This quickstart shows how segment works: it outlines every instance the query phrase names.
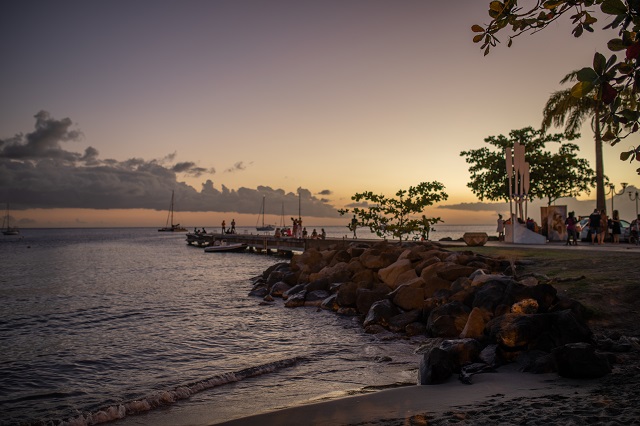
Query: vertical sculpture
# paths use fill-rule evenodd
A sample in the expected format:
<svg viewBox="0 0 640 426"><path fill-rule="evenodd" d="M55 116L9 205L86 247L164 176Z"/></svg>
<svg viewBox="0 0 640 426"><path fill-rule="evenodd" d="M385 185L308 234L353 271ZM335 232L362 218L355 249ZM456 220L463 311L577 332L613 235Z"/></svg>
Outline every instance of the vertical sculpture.
<svg viewBox="0 0 640 426"><path fill-rule="evenodd" d="M525 146L516 141L513 148L505 147L506 168L508 179L508 191L510 206L511 223L512 229L511 235L513 239L516 217L524 222L526 218L526 209L530 185L529 176L530 169L529 164L525 160ZM515 215L513 209L513 204L515 201Z"/></svg>

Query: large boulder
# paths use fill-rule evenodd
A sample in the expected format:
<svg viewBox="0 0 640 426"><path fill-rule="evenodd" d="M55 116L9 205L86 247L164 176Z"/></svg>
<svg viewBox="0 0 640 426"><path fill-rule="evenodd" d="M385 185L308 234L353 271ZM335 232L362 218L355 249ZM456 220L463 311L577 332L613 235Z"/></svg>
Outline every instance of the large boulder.
<svg viewBox="0 0 640 426"><path fill-rule="evenodd" d="M420 361L418 375L418 385L429 385L442 383L448 380L451 376L453 372L453 364L448 353L442 349L437 347L424 354Z"/></svg>
<svg viewBox="0 0 640 426"><path fill-rule="evenodd" d="M346 307L355 307L357 298L357 294L356 293L359 286L356 282L345 282L338 288L336 301L339 306Z"/></svg>
<svg viewBox="0 0 640 426"><path fill-rule="evenodd" d="M459 337L467 322L470 310L468 307L458 302L451 302L435 308L430 312L427 323L427 329L431 336L436 337Z"/></svg>
<svg viewBox="0 0 640 426"><path fill-rule="evenodd" d="M392 299L394 304L405 310L422 309L425 300L424 293L424 289L422 288L411 287L410 285L403 285L396 290Z"/></svg>
<svg viewBox="0 0 640 426"><path fill-rule="evenodd" d="M484 311L476 307L472 309L467 319L467 321L461 333L460 334L460 338L464 338L483 339L485 336L484 332L486 324L490 319L490 318L486 311Z"/></svg>
<svg viewBox="0 0 640 426"><path fill-rule="evenodd" d="M385 299L376 302L372 305L367 314L363 324L366 327L373 324L377 324L382 326L386 328L389 324L389 320L396 315L400 313L398 309L392 302L387 299Z"/></svg>
<svg viewBox="0 0 640 426"><path fill-rule="evenodd" d="M367 314L374 303L388 298L389 289L385 287L379 287L374 289L358 288L356 292L356 307L358 311L363 314Z"/></svg>
<svg viewBox="0 0 640 426"><path fill-rule="evenodd" d="M415 275L415 272L412 267L412 262L407 259L401 259L388 266L379 270L378 273L380 280L392 288L396 288L398 286L399 278L402 274L408 271L412 271Z"/></svg>
<svg viewBox="0 0 640 426"><path fill-rule="evenodd" d="M347 281L351 279L352 273L349 268L348 263L344 262L340 262L332 266L326 266L316 273L310 274L309 279L312 280L317 280L324 279L330 282L338 282Z"/></svg>
<svg viewBox="0 0 640 426"><path fill-rule="evenodd" d="M389 330L396 332L403 332L409 324L415 324L420 320L421 316L421 310L416 309L410 311L398 314L389 319Z"/></svg>

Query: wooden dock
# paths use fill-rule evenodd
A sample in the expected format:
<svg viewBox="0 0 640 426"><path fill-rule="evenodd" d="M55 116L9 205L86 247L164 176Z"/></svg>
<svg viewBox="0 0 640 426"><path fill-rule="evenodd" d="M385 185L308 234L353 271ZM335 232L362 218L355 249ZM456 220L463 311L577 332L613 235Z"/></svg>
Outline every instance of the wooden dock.
<svg viewBox="0 0 640 426"><path fill-rule="evenodd" d="M187 244L205 248L206 247L212 245L217 241L225 241L230 244L235 243L242 243L247 244L249 250L260 253L265 252L269 253L273 252L286 254L290 254L294 252L303 252L310 248L315 248L319 250L340 247L347 247L350 243L358 240L339 238L315 239L299 239L291 237L283 237L277 238L273 235L249 234L196 234L190 233L186 236Z"/></svg>

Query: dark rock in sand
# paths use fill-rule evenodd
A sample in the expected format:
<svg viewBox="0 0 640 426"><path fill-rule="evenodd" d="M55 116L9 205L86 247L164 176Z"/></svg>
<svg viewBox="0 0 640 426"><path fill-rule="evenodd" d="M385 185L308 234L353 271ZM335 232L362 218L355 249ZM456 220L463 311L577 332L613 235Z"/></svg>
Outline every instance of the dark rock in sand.
<svg viewBox="0 0 640 426"><path fill-rule="evenodd" d="M573 343L558 347L553 350L553 354L558 368L558 374L564 377L582 379L601 377L611 372L611 367L605 355L596 353L594 346L588 343L582 342L578 343Z"/></svg>
<svg viewBox="0 0 640 426"><path fill-rule="evenodd" d="M429 385L442 383L448 380L453 373L453 364L448 353L444 350L438 347L437 347L424 354L420 361L418 376L418 385Z"/></svg>
<svg viewBox="0 0 640 426"><path fill-rule="evenodd" d="M337 311L339 307L336 300L337 300L337 296L336 294L332 294L324 300L322 302L320 306L321 308L326 310Z"/></svg>
<svg viewBox="0 0 640 426"><path fill-rule="evenodd" d="M320 307L324 301L330 296L329 292L325 290L315 290L311 291L307 291L305 297L304 306L315 306Z"/></svg>
<svg viewBox="0 0 640 426"><path fill-rule="evenodd" d="M282 297L285 292L291 289L291 286L282 281L279 281L272 285L271 289L269 294L274 297Z"/></svg>
<svg viewBox="0 0 640 426"><path fill-rule="evenodd" d="M398 314L389 319L389 330L396 332L404 332L406 327L410 324L415 323L421 318L421 310L416 309L414 310Z"/></svg>

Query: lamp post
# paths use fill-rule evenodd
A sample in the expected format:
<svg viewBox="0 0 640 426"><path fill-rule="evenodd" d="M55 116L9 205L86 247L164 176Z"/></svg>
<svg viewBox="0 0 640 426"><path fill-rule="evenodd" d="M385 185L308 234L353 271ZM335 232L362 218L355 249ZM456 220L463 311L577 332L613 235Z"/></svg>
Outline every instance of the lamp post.
<svg viewBox="0 0 640 426"><path fill-rule="evenodd" d="M638 216L638 204L639 194L637 190L636 189L634 197L633 195L632 197L632 191L630 191L628 192L630 200L633 201L635 201L636 205L636 219Z"/></svg>
<svg viewBox="0 0 640 426"><path fill-rule="evenodd" d="M604 194L607 195L611 192L611 210L610 215L612 215L614 210L614 196L617 195L622 195L627 187L627 183L623 182L622 184L621 182L622 188L622 190L618 193L616 193L614 184L609 184L609 191L608 191Z"/></svg>

